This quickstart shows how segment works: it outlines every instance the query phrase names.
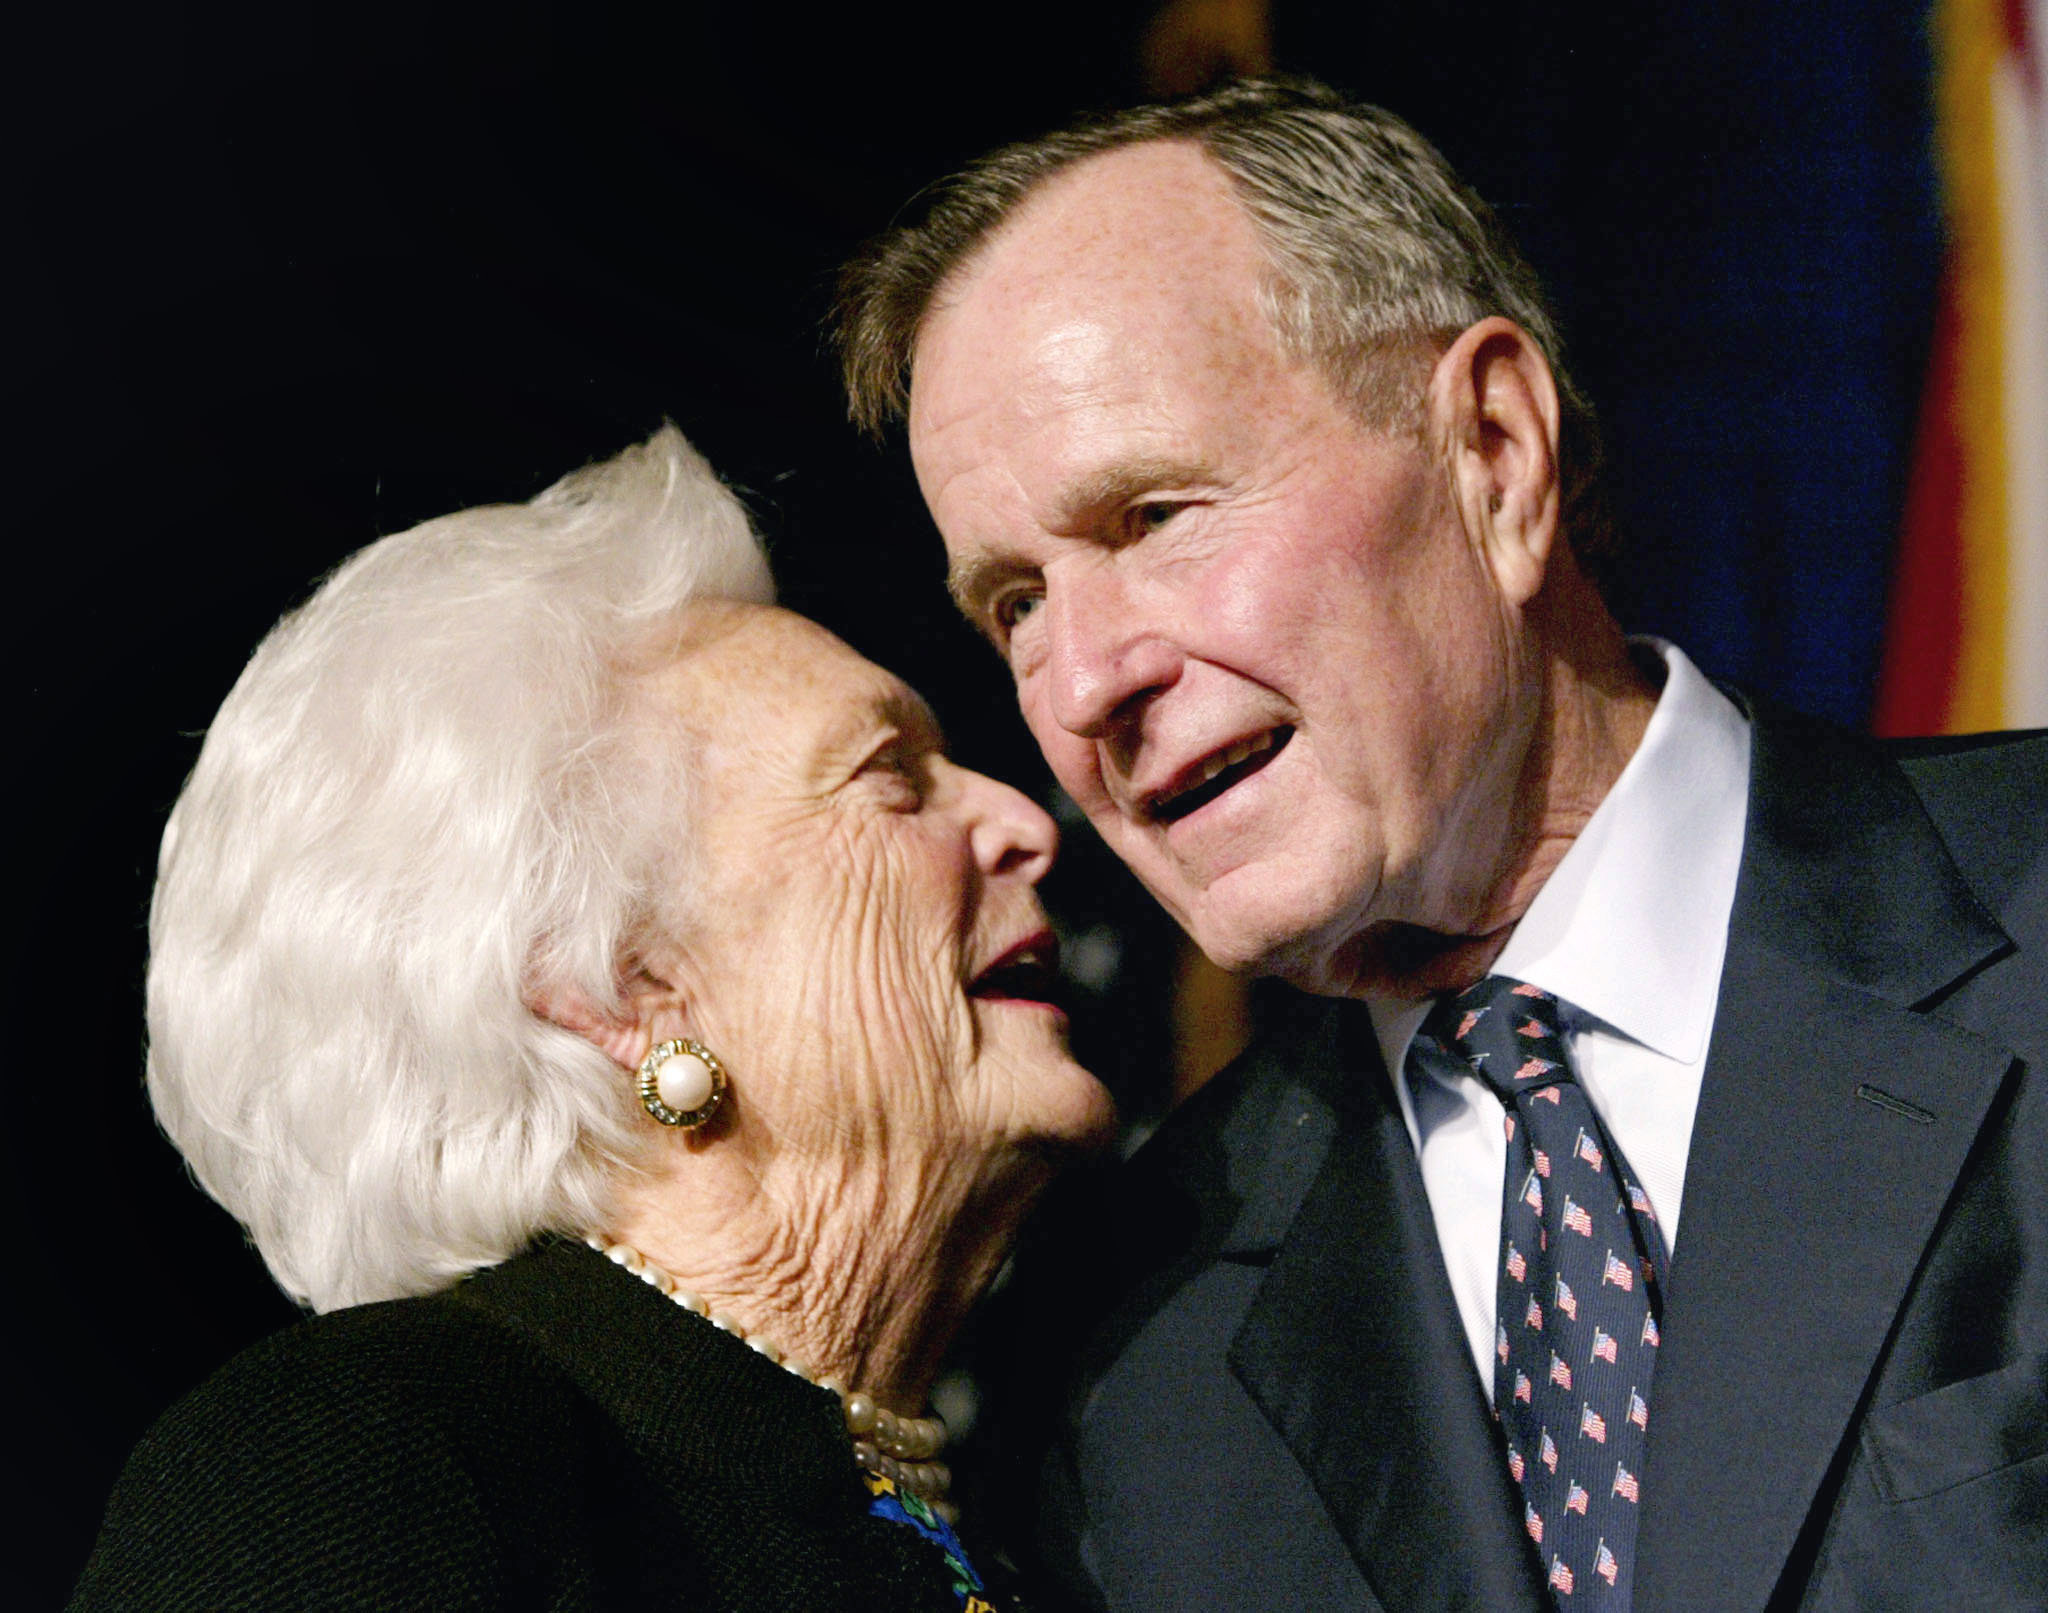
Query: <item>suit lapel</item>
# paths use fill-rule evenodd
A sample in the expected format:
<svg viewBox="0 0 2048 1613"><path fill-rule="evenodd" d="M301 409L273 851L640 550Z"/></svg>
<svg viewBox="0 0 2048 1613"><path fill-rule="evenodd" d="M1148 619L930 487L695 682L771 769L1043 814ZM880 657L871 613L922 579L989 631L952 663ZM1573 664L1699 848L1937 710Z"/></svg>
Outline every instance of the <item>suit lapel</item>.
<svg viewBox="0 0 2048 1613"><path fill-rule="evenodd" d="M1331 1041L1319 1053L1338 1077L1319 1096L1334 1109L1319 1170L1289 1188L1290 1204L1247 1204L1247 1218L1283 1229L1269 1270L1230 1349L1231 1369L1303 1467L1388 1613L1463 1608L1511 1609L1545 1607L1532 1556L1515 1524L1520 1512L1458 1322L1414 1155L1365 1014L1354 1006L1329 1016Z"/></svg>
<svg viewBox="0 0 2048 1613"><path fill-rule="evenodd" d="M1687 1169L1684 1218L1673 1263L1653 1404L1636 1583L1636 1607L1762 1608L1808 1531L1826 1523L1806 1516L1834 1464L1923 1252L2012 1055L1921 1008L2011 944L1971 898L1902 775L1873 752L1816 724L1759 714L1749 825L1717 1017Z"/></svg>

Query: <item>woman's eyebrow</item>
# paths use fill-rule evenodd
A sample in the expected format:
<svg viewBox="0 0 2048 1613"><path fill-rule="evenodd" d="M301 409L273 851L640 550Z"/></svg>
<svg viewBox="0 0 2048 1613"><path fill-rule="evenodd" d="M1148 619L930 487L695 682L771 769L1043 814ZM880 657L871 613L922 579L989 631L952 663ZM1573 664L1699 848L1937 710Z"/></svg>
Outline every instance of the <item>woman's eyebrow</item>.
<svg viewBox="0 0 2048 1613"><path fill-rule="evenodd" d="M873 699L847 711L842 722L835 723L824 743L828 753L858 754L864 760L890 750L944 746L936 716L920 697L906 687L877 694Z"/></svg>
<svg viewBox="0 0 2048 1613"><path fill-rule="evenodd" d="M935 714L924 699L906 686L900 686L878 702L878 713L900 732L903 738L917 743L943 746L943 735Z"/></svg>

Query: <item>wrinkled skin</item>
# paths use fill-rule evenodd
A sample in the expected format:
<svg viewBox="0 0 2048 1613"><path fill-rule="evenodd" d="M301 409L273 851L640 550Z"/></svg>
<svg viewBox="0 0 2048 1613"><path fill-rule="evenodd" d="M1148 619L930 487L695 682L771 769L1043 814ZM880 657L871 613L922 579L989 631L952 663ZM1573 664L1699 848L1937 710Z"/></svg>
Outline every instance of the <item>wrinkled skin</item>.
<svg viewBox="0 0 2048 1613"><path fill-rule="evenodd" d="M1161 141L1093 158L1050 180L944 286L918 336L908 417L913 463L951 558L956 598L1011 665L1022 710L1058 779L1118 854L1216 962L1332 993L1423 992L1479 973L1625 762L1651 704L1611 621L1557 540L1556 392L1545 361L1521 329L1497 317L1413 355L1418 418L1391 430L1367 425L1314 368L1283 351L1259 304L1262 250L1225 177L1192 145ZM1232 745L1283 738L1269 765L1186 816L1159 813L1158 802Z"/></svg>
<svg viewBox="0 0 2048 1613"><path fill-rule="evenodd" d="M931 713L906 686L800 616L759 606L702 606L681 654L642 693L680 716L702 778L691 816L697 884L677 935L646 944L629 989L630 1023L612 1026L608 1050L629 1066L656 1040L688 1034L716 1050L732 1076L728 1106L702 1136L667 1139L653 1181L630 1193L616 1231L740 1319L818 1369L916 1398L959 1314L1005 1253L1010 1232L1061 1150L1101 1142L1113 1121L1106 1092L1067 1052L1064 1016L1050 1004L969 996L968 982L1047 924L1033 889L1053 860L1056 833L1049 817L1020 793L947 760Z"/></svg>

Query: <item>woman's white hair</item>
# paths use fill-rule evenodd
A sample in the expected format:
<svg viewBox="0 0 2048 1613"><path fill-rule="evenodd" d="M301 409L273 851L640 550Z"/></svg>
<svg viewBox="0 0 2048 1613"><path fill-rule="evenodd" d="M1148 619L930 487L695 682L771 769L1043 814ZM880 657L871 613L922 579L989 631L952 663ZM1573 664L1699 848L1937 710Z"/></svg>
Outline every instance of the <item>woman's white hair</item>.
<svg viewBox="0 0 2048 1613"><path fill-rule="evenodd" d="M205 1188L242 1222L282 1287L317 1310L431 1290L515 1252L539 1232L599 1226L610 1182L642 1156L631 1084L602 1052L528 1008L539 986L615 1003L620 961L640 925L673 921L687 876L687 779L673 731L631 698L632 676L673 654L685 606L708 597L768 602L773 584L744 510L679 433L667 426L643 445L566 477L527 504L468 509L378 541L351 558L265 638L221 708L164 834L150 925L148 1086L160 1121Z"/></svg>

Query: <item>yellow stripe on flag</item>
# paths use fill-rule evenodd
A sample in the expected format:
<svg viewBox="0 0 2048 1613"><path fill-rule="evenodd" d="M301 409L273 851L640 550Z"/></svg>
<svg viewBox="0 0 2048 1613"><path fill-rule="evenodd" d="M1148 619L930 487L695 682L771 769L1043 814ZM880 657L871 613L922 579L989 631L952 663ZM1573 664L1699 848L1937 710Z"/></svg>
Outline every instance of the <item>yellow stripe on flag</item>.
<svg viewBox="0 0 2048 1613"><path fill-rule="evenodd" d="M1957 281L1958 355L1955 406L1964 459L1958 494L1962 561L1961 644L1948 728L1959 733L2002 727L2006 638L2006 456L2003 369L2005 274L2002 248L1993 78L2005 55L2005 29L1997 0L1941 0L1935 14L1937 115L1950 251Z"/></svg>

